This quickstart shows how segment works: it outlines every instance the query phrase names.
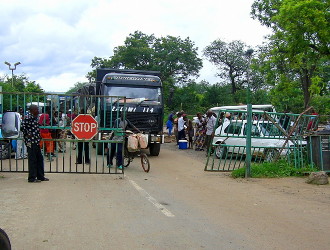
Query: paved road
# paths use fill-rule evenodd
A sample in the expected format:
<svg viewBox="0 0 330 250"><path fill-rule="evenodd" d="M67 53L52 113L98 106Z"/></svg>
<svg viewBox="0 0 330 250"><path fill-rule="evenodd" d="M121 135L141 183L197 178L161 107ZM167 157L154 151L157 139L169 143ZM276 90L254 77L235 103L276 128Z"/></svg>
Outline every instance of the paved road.
<svg viewBox="0 0 330 250"><path fill-rule="evenodd" d="M222 173L203 172L205 158L203 152L187 151L180 151L172 144L166 144L162 149L160 157L151 157L151 173L145 174L136 159L126 171L123 179L121 175L58 174L49 174L50 182L30 184L26 182L26 174L2 173L5 178L0 178L0 226L7 231L12 241L13 249L313 249L329 249L330 190L328 186L312 186L305 184L303 179L297 178L266 180L235 180Z"/></svg>

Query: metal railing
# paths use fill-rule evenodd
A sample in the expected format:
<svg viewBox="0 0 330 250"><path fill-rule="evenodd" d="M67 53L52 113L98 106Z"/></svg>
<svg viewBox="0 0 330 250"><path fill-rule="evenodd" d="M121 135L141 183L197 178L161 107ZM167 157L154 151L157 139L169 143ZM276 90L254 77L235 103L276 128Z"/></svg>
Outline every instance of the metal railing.
<svg viewBox="0 0 330 250"><path fill-rule="evenodd" d="M40 144L42 152L44 156L44 166L45 172L56 173L70 173L123 174L124 169L112 168L108 168L107 163L107 151L109 143L124 143L124 139L119 141L110 139L111 133L123 133L122 129L113 126L113 121L119 118L122 112L124 120L126 116L126 98L122 96L78 95L69 95L48 93L16 93L0 92L2 102L1 103L0 112L1 118L4 113L10 111L18 113L22 120L27 115L29 106L33 103L39 107L39 114L49 114L49 122L46 118L41 123L40 128L49 132L50 137L43 137ZM28 172L28 167L27 152L23 142L22 136L15 138L0 138L0 171L19 172ZM91 114L98 122L98 126L99 134L90 140L79 140L75 138L71 132L71 121L80 114ZM19 154L17 151L14 144L19 144ZM117 110L114 112L107 112L107 110ZM78 162L80 152L82 155ZM112 121L107 123L108 120Z"/></svg>
<svg viewBox="0 0 330 250"><path fill-rule="evenodd" d="M248 115L248 111L236 110L221 110L216 114L217 120L212 146L208 149L208 155L204 171L231 171L242 167L247 166L247 161L254 163L270 162L285 159L298 169L307 165L315 166L311 156L310 150L308 150L308 136L318 127L318 117L314 115L306 115L307 111L301 114L281 113L252 110L252 119L249 124L247 119ZM250 152L249 153L247 141L250 134L251 142ZM250 128L250 133L247 132Z"/></svg>

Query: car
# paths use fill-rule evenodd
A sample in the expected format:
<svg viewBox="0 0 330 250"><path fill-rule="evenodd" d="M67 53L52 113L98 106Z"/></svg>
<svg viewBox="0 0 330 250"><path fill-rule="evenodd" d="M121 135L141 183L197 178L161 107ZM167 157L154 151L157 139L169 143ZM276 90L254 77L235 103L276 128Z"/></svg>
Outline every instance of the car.
<svg viewBox="0 0 330 250"><path fill-rule="evenodd" d="M11 157L15 152L15 147L14 147L16 140L4 139L2 133L2 124L3 114L0 114L0 160L3 159L7 159Z"/></svg>
<svg viewBox="0 0 330 250"><path fill-rule="evenodd" d="M262 120L252 121L251 134L252 155L255 157L261 157L267 161L272 161L279 153L284 144L286 143L285 148L281 151L281 155L286 155L288 152L288 148L293 147L294 143L290 140L286 142L286 137L284 137L281 131L276 125L269 121ZM215 156L218 158L226 158L227 153L246 154L246 136L247 120L230 120L226 119L215 131L215 135L213 139L213 145L215 148Z"/></svg>
<svg viewBox="0 0 330 250"><path fill-rule="evenodd" d="M10 155L11 144L9 140L3 139L2 132L1 133L2 127L2 114L0 114L0 159L8 159Z"/></svg>

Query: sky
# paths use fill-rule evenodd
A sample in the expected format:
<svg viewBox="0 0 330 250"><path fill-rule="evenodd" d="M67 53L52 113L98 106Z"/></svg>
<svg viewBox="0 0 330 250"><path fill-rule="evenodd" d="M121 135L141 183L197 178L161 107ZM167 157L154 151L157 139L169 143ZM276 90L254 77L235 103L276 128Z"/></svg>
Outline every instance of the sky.
<svg viewBox="0 0 330 250"><path fill-rule="evenodd" d="M94 56L105 58L112 56L114 47L122 45L127 36L137 30L149 35L153 34L157 37L170 35L179 36L183 39L189 37L195 44L203 61L203 67L197 80L207 80L212 84L218 80L215 76L217 68L205 59L202 54L203 49L217 39L221 39L227 41L240 40L251 46L261 45L265 35L269 34L269 30L250 17L250 11L253 0L138 0L6 0L0 0L0 76L12 73L3 62L7 61L11 63L20 62L13 74L26 74L31 81L35 81L47 92L64 92L70 89L77 82L86 82L85 74L91 70L90 63Z"/></svg>

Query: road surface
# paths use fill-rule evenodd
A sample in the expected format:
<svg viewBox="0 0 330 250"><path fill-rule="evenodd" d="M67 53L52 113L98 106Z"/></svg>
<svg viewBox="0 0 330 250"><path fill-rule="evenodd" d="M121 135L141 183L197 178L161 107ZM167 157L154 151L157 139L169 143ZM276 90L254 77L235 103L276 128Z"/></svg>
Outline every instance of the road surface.
<svg viewBox="0 0 330 250"><path fill-rule="evenodd" d="M121 175L92 174L48 174L49 182L31 183L26 182L27 173L0 173L0 225L8 234L11 240L13 249L177 249L330 249L330 187L305 184L305 178L265 179L231 179L228 173L216 173L204 172L205 153L188 150L178 150L173 143L163 145L160 157L150 157L151 167L150 173L144 173L137 158L125 172L125 176Z"/></svg>

